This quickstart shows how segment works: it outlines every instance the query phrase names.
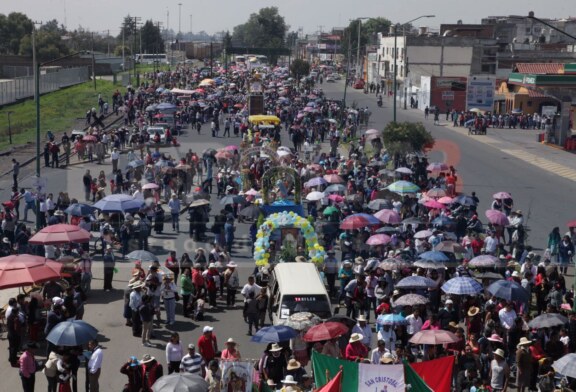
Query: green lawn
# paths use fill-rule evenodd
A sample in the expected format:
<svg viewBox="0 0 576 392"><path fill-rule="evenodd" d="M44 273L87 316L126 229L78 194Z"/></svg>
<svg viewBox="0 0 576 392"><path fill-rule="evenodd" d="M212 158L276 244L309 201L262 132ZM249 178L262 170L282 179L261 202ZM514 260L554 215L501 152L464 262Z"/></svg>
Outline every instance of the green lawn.
<svg viewBox="0 0 576 392"><path fill-rule="evenodd" d="M97 106L99 92L108 103L112 109L112 95L117 88L122 92L120 85L114 85L111 81L97 80L95 91L91 81L41 96L41 136L43 140L48 130L55 132L70 131L79 118L83 118L86 112L93 107ZM19 145L35 141L36 124L35 103L32 98L24 102L4 107L0 112L0 151L6 150L9 146L8 129L8 120L6 112L12 111L11 122L13 145Z"/></svg>

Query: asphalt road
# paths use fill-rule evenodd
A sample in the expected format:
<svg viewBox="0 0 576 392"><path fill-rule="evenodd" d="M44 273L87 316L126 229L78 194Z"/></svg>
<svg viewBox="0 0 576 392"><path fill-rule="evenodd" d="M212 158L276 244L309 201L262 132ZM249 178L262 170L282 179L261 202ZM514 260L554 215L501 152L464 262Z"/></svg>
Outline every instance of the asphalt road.
<svg viewBox="0 0 576 392"><path fill-rule="evenodd" d="M564 225L570 207L572 183L529 165L496 149L477 142L474 137L465 137L443 126L433 126L431 120L425 124L440 144L460 153L460 161L455 164L465 192L476 191L481 200L480 211L489 208L492 194L497 191L510 191L514 197L515 207L523 210L530 226L530 243L537 247L543 247L546 243L547 234L554 225ZM105 352L101 385L103 391L119 391L125 383L125 377L118 372L120 367L132 354L141 358L146 352L154 355L165 365L164 347L171 331L178 331L184 344L196 342L204 325L213 325L221 347L228 337L233 337L240 344L239 348L244 358L259 358L264 346L250 343L240 309L223 309L207 313L206 321L197 324L178 316L176 324L169 330L162 328L156 332L156 348L143 348L138 338L132 337L130 328L125 326L122 317L122 291L130 276L131 263L117 263L119 271L115 276L114 286L116 290L109 293L102 291L102 270L96 261L93 289L86 308L85 320L99 329ZM100 170L111 171L111 164L101 165L76 163L70 167L62 169L43 169L43 174L48 180L48 190L56 193L60 190L67 190L71 196L82 200L81 178L87 168L96 176ZM164 236L153 236L150 240L152 250L163 260L170 250L176 250L178 257L185 251L192 252L198 245L210 250L209 244L192 242L186 233L188 228L187 222L181 225L182 233L173 233L167 224ZM186 133L180 137L181 147L164 149L175 157L183 156L189 148L196 152L201 152L208 147L216 148L239 143L239 138L215 139L210 136L205 126L201 135ZM239 264L240 279L243 284L253 269L247 224L238 224L233 259ZM349 88L347 102L356 101L360 107L369 106L373 113L369 127L381 129L391 118L390 102L385 102L385 108L377 108L375 98ZM4 366L0 370L3 385L16 385L20 383L16 369ZM398 109L398 121L424 121L421 111ZM338 99L342 97L343 83L325 84L321 86L328 95ZM0 200L7 200L9 185L1 182L0 183ZM37 390L45 389L46 384L44 375L37 374ZM1 305L5 303L13 291L0 292ZM212 194L212 212L218 212L221 207ZM7 357L7 342L3 333L0 347ZM444 154L433 151L431 160L443 160ZM20 181L23 186L32 186L31 178ZM84 384L84 375L80 374L79 383ZM122 168L125 163L122 155Z"/></svg>

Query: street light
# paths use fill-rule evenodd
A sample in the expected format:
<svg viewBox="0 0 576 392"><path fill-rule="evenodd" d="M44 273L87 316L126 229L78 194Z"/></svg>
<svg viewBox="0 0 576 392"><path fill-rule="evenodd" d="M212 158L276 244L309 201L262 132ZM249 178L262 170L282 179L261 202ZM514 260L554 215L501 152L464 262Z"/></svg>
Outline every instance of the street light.
<svg viewBox="0 0 576 392"><path fill-rule="evenodd" d="M351 52L351 30L348 35L348 52L346 57L347 59L346 71L345 80L345 85L343 98L342 105L342 110L344 110L346 106L346 99L348 82L348 78L350 66ZM360 25L362 19L370 19L367 17L359 17L361 18L351 19L350 22L357 20L359 21L358 34L358 48L357 55L359 58L360 38Z"/></svg>
<svg viewBox="0 0 576 392"><path fill-rule="evenodd" d="M178 30L179 38L181 38L181 11L182 3L178 3L179 9L179 23Z"/></svg>
<svg viewBox="0 0 576 392"><path fill-rule="evenodd" d="M398 51L397 44L397 30L400 25L401 24L397 24L393 26L394 30L394 54L393 52L394 57L393 88L393 122L396 123L397 119L397 110L396 106L397 92L397 49ZM432 18L436 15L423 15L408 21L401 25L406 25L413 22L423 18ZM406 46L404 42L404 47Z"/></svg>
<svg viewBox="0 0 576 392"><path fill-rule="evenodd" d="M361 36L361 24L362 20L371 19L368 17L357 17L359 18L354 19L358 21L358 31L357 52L357 56L356 60L357 64L357 78L360 73L361 68L360 67L360 56Z"/></svg>

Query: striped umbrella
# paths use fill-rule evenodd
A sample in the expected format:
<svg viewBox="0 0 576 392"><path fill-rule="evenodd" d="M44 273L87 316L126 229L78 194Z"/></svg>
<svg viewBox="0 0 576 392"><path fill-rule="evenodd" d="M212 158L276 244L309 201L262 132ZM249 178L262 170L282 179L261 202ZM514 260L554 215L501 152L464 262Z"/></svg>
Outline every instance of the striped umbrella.
<svg viewBox="0 0 576 392"><path fill-rule="evenodd" d="M474 279L469 277L456 277L447 281L441 288L444 292L448 294L461 295L475 295L482 291L483 289L482 285Z"/></svg>
<svg viewBox="0 0 576 392"><path fill-rule="evenodd" d="M435 286L436 282L429 278L421 276L409 276L400 280L395 286L395 288L402 289L417 289L430 288Z"/></svg>
<svg viewBox="0 0 576 392"><path fill-rule="evenodd" d="M391 258L385 260L378 265L378 268L388 271L396 271L410 266L410 263L407 262L401 259Z"/></svg>
<svg viewBox="0 0 576 392"><path fill-rule="evenodd" d="M400 180L402 181L397 181L389 185L386 189L387 189L393 192L401 194L410 193L415 193L419 191L420 189L417 185L411 182Z"/></svg>

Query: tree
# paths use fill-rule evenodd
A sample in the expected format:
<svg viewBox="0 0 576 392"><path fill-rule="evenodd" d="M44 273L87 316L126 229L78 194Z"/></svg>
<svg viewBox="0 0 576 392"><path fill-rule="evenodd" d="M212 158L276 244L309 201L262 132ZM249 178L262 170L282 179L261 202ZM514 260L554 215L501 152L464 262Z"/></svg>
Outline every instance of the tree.
<svg viewBox="0 0 576 392"><path fill-rule="evenodd" d="M140 30L142 46L143 53L164 53L164 42L160 30L159 26L155 25L152 20L147 20Z"/></svg>
<svg viewBox="0 0 576 392"><path fill-rule="evenodd" d="M404 122L400 123L390 122L385 128L382 133L382 142L391 155L402 155L413 152L421 152L425 147L429 147L433 146L435 141L431 133L427 131L422 123Z"/></svg>
<svg viewBox="0 0 576 392"><path fill-rule="evenodd" d="M63 40L59 32L48 31L39 29L36 33L36 47L38 60L42 62L64 56L69 54L71 52ZM32 44L32 39L31 35L26 35L20 40L19 49L19 55L28 56L32 56L33 49Z"/></svg>
<svg viewBox="0 0 576 392"><path fill-rule="evenodd" d="M32 21L24 14L16 12L13 12L7 15L0 14L0 54L5 54L16 55L20 53L20 45L21 41L26 35L30 35L34 26Z"/></svg>
<svg viewBox="0 0 576 392"><path fill-rule="evenodd" d="M291 62L290 69L290 71L293 77L299 82L301 78L302 77L309 74L310 70L310 63L304 60L300 59L296 59Z"/></svg>
<svg viewBox="0 0 576 392"><path fill-rule="evenodd" d="M380 17L376 18L371 18L365 21L363 21L360 30L360 41L361 53L363 48L368 44L375 43L375 36L379 33L388 33L391 23L388 19ZM361 20L356 19L351 21L344 31L341 48L343 54L347 56L348 50L348 42L350 42L351 55L354 55L358 47L358 25Z"/></svg>
<svg viewBox="0 0 576 392"><path fill-rule="evenodd" d="M259 10L259 12L251 14L247 22L243 24L234 27L232 36L232 40L236 45L249 47L262 48L279 48L284 47L285 38L288 28L283 17L279 15L277 7L267 7Z"/></svg>

